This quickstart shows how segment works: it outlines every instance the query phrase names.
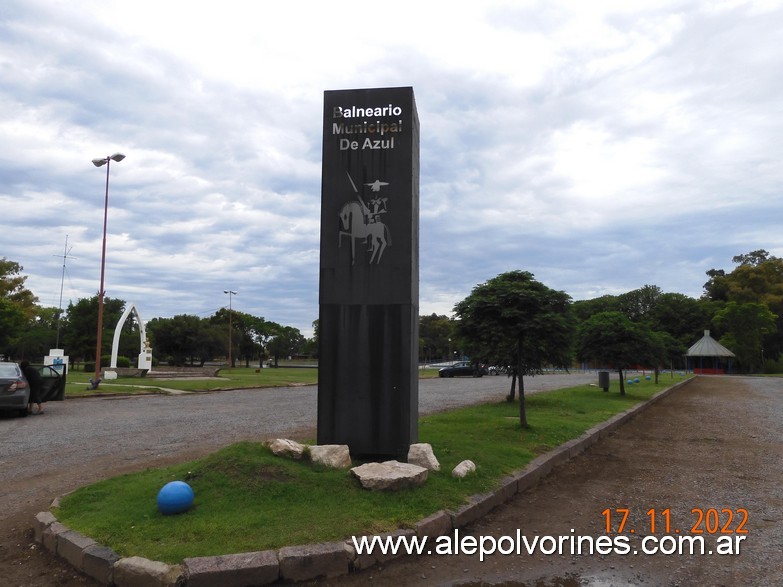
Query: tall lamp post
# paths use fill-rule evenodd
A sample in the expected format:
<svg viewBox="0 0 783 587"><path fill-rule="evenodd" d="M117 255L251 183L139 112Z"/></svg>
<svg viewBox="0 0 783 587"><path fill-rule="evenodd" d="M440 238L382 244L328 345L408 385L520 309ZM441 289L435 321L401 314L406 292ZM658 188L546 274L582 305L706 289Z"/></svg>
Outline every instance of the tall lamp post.
<svg viewBox="0 0 783 587"><path fill-rule="evenodd" d="M237 295L237 291L229 290L224 290L224 293L229 295L229 316L228 351L228 368L232 368L232 333L233 335L232 326L232 296Z"/></svg>
<svg viewBox="0 0 783 587"><path fill-rule="evenodd" d="M106 164L106 181L104 213L102 247L100 282L100 286L98 300L98 312L97 339L94 378L92 382L94 390L100 382L101 353L102 339L104 288L106 246L108 204L109 192L109 179L110 161L121 162L126 156L120 153L115 154L101 158L96 158L91 161L97 167L101 167Z"/></svg>

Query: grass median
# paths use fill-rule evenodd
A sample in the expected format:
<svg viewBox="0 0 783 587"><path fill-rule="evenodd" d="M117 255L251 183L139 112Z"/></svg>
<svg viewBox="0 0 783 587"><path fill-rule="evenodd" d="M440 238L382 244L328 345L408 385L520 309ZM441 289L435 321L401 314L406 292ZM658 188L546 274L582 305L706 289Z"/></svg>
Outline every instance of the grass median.
<svg viewBox="0 0 783 587"><path fill-rule="evenodd" d="M627 395L620 396L614 381L611 393L586 385L531 395L526 398L530 428L522 431L518 421L518 404L500 401L424 416L419 420L419 440L430 443L441 464L441 471L430 473L425 487L392 493L365 491L348 471L328 470L305 461L293 461L274 456L262 442L239 442L197 461L120 476L81 488L63 498L55 514L61 522L109 547L122 556L137 556L178 564L183 558L265 550L294 545L339 540L355 535L378 533L413 526L417 521L441 509L458 508L471 495L493 489L502 477L525 466L533 458L577 437L592 426L646 399L676 382L667 378L659 384L644 380L627 388ZM165 517L157 511L156 496L161 487L170 480L185 480L195 491L195 507L183 514ZM451 469L466 458L476 462L477 472L461 480L451 478Z"/></svg>
<svg viewBox="0 0 783 587"><path fill-rule="evenodd" d="M282 366L278 368L268 368L260 369L240 367L220 370L218 376L213 378L167 378L163 379L135 377L123 377L112 380L104 380L99 386L98 390L89 390L89 379L94 375L75 370L69 371L66 386L66 398L93 397L97 395L129 395L159 393L168 393L172 390L187 392L195 392L218 391L222 389L239 389L281 387L301 385L313 385L317 383L318 372L317 368L309 368ZM437 377L437 369L420 369L419 374L420 378Z"/></svg>

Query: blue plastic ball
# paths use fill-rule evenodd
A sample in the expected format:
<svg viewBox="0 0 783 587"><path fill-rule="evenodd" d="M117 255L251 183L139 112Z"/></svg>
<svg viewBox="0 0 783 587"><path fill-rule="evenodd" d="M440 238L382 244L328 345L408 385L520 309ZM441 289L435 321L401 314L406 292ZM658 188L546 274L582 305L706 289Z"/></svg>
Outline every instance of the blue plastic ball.
<svg viewBox="0 0 783 587"><path fill-rule="evenodd" d="M627 380L627 383L631 385L633 385L634 381L632 379L628 379L630 380Z"/></svg>
<svg viewBox="0 0 783 587"><path fill-rule="evenodd" d="M634 378L634 383L638 383L640 382L639 378Z"/></svg>
<svg viewBox="0 0 783 587"><path fill-rule="evenodd" d="M192 507L194 500L194 493L191 487L186 483L182 481L172 481L163 486L160 490L157 496L157 506L160 512L164 515L169 515L183 513Z"/></svg>
<svg viewBox="0 0 783 587"><path fill-rule="evenodd" d="M651 380L651 376L650 375L646 375L648 376L645 376L645 378L647 381Z"/></svg>

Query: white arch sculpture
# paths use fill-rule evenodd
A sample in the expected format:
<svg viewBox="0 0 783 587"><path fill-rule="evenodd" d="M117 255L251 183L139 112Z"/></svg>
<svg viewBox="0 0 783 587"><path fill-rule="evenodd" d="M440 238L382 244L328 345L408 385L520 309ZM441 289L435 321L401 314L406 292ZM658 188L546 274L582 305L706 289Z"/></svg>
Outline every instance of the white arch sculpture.
<svg viewBox="0 0 783 587"><path fill-rule="evenodd" d="M141 369L151 370L152 364L152 351L147 338L145 325L135 304L131 303L126 309L117 324L113 339L111 360L110 367L116 369L121 331L123 325L132 312L134 314L139 326L140 338L140 352L138 358L138 368Z"/></svg>

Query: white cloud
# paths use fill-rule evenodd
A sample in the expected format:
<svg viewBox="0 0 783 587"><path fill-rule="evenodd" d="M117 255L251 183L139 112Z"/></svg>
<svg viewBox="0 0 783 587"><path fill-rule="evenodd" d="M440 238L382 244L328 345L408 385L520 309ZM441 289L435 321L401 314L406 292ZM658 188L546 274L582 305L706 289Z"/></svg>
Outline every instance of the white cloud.
<svg viewBox="0 0 783 587"><path fill-rule="evenodd" d="M759 248L781 251L777 218L783 169L779 157L783 123L780 114L783 8L781 1L667 2L496 1L457 5L445 2L373 4L358 1L277 3L89 0L75 4L33 0L11 2L0 17L0 198L3 234L16 229L0 254L24 264L29 286L49 306L57 303L65 235L74 247L65 285L66 300L94 294L98 287L105 170L92 167L90 159L121 150L128 158L111 167L107 277L108 294L136 302L145 317L211 312L226 304L223 289L238 289L238 309L308 331L317 314L322 91L355 87L414 86L421 125L421 312L445 314L478 283L508 269L529 269L542 281L579 299L656 284L667 290L699 296L707 268L728 266L733 255Z"/></svg>

